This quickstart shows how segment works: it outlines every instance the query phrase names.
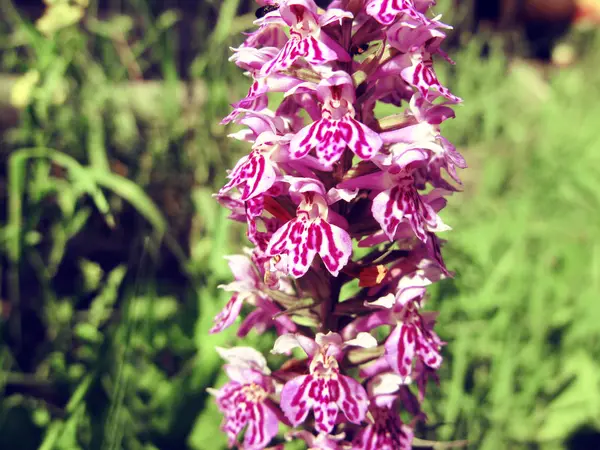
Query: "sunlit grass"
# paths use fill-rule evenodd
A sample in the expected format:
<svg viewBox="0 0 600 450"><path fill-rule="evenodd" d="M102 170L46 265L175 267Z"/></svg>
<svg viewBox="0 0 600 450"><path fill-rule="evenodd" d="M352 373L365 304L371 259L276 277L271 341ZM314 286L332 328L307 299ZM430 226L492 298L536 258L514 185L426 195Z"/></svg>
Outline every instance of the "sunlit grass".
<svg viewBox="0 0 600 450"><path fill-rule="evenodd" d="M439 396L430 401L437 421L444 424L437 436L468 438L477 449L527 448L535 442L543 448L560 448L565 439L586 424L599 429L600 398L594 394L600 384L597 361L600 351L597 328L600 242L600 140L594 124L600 122L600 109L595 99L600 98L599 78L595 69L599 55L591 55L580 64L551 76L548 82L534 72L505 74L494 61L475 63L467 49L455 59L464 66L456 73L457 92L465 98L465 105L446 131L462 144L464 154L473 167L465 172L465 192L451 199L445 218L455 229L447 234L448 243L445 253L450 268L457 271L457 278L439 289L434 307L442 311L439 319L441 335L448 340L448 359ZM543 89L545 93L540 99L533 91ZM471 77L486 80L483 85Z"/></svg>

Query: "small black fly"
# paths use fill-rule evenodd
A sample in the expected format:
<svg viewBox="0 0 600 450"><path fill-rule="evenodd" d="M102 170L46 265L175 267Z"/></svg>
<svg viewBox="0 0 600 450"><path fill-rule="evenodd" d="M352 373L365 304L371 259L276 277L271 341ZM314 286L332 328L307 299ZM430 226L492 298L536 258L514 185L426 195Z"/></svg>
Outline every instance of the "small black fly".
<svg viewBox="0 0 600 450"><path fill-rule="evenodd" d="M366 52L369 48L369 44L365 43L356 46L352 46L350 51L352 55L352 56L359 55L360 55Z"/></svg>
<svg viewBox="0 0 600 450"><path fill-rule="evenodd" d="M262 18L263 17L269 13L275 11L279 8L279 4L273 4L269 5L266 5L261 7L256 10L255 14L258 19Z"/></svg>

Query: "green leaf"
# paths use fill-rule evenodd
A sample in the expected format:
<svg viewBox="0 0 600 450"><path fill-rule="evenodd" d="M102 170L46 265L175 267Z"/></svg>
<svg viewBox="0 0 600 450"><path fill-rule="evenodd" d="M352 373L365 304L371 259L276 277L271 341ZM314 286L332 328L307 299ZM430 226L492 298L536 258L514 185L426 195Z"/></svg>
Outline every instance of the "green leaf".
<svg viewBox="0 0 600 450"><path fill-rule="evenodd" d="M109 39L123 38L129 34L133 27L133 20L130 16L115 14L115 15L106 20L99 20L92 16L86 23L87 28L92 32Z"/></svg>
<svg viewBox="0 0 600 450"><path fill-rule="evenodd" d="M121 265L112 270L108 275L103 288L99 294L95 297L91 303L89 311L89 323L98 328L104 324L111 316L123 280L127 272L127 268L125 265Z"/></svg>
<svg viewBox="0 0 600 450"><path fill-rule="evenodd" d="M67 169L69 175L73 182L72 186L74 190L90 195L99 211L103 214L109 225L114 225L114 219L110 213L108 203L91 174L90 170L80 165L75 159L68 155L52 149L40 147L41 148L26 148L17 150L11 154L9 161L9 218L8 225L11 241L8 249L11 262L20 260L21 248L22 210L22 200L24 193L24 182L26 178L27 161L31 159L42 158L50 159L56 164Z"/></svg>
<svg viewBox="0 0 600 450"><path fill-rule="evenodd" d="M84 284L85 282L84 291L87 292L93 291L99 288L102 279L103 273L101 266L94 262L86 260L80 260L80 266L84 276ZM116 294L116 291L111 291L114 292L113 295Z"/></svg>
<svg viewBox="0 0 600 450"><path fill-rule="evenodd" d="M177 300L173 297L160 297L153 300L152 304L154 319L159 322L163 322L168 320L174 317L179 310L179 306Z"/></svg>
<svg viewBox="0 0 600 450"><path fill-rule="evenodd" d="M174 26L180 19L179 15L176 11L172 10L167 10L160 15L157 19L156 24L157 30L164 31Z"/></svg>
<svg viewBox="0 0 600 450"><path fill-rule="evenodd" d="M58 420L54 420L47 429L43 441L37 450L53 450L61 434L64 427L63 421Z"/></svg>
<svg viewBox="0 0 600 450"><path fill-rule="evenodd" d="M80 406L84 398L87 394L93 381L94 381L95 377L93 373L91 373L86 375L84 379L80 383L75 390L65 408L68 413L73 414Z"/></svg>
<svg viewBox="0 0 600 450"><path fill-rule="evenodd" d="M40 72L34 69L30 69L29 71L19 77L12 87L10 103L14 106L21 109L24 108L30 104L33 94L35 86L37 85L40 79Z"/></svg>
<svg viewBox="0 0 600 450"><path fill-rule="evenodd" d="M81 20L84 14L84 8L78 5L71 5L66 2L60 2L48 7L47 8L43 16L36 22L36 26L40 32L48 36L51 36L55 33L63 28L76 24Z"/></svg>
<svg viewBox="0 0 600 450"><path fill-rule="evenodd" d="M42 406L35 409L32 414L32 419L35 424L39 427L46 427L50 423L51 417L48 409Z"/></svg>
<svg viewBox="0 0 600 450"><path fill-rule="evenodd" d="M537 432L537 437L540 441L561 440L567 437L578 428L600 417L600 368L596 361L585 351L581 350L568 359L564 367L564 377L575 376L573 382L556 398L550 403L545 411L543 420Z"/></svg>
<svg viewBox="0 0 600 450"><path fill-rule="evenodd" d="M74 335L90 343L100 343L103 339L103 335L98 330L95 326L89 323L77 323L74 328Z"/></svg>

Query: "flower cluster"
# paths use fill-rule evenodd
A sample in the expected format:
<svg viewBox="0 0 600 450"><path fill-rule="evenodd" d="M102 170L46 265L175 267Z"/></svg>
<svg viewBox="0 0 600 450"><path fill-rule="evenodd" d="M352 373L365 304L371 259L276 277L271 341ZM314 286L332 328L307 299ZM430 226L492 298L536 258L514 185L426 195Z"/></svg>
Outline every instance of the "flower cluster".
<svg viewBox="0 0 600 450"><path fill-rule="evenodd" d="M440 48L447 26L428 12L434 0L333 0L324 11L311 0L261 0L256 29L230 58L254 80L247 94L223 121L243 126L231 137L251 143L252 149L228 174L228 182L215 196L231 212L230 219L247 223L247 236L253 247L244 254L228 257L235 281L223 287L233 295L216 318L211 333L219 332L233 324L244 309L250 310L238 329L238 336L274 329L278 337L271 353L287 355L287 360L272 373L263 355L250 348L219 349L231 382L212 392L225 418L222 427L231 445L246 449L282 448L282 439L302 439L310 449L410 450L415 423L425 418L421 408L427 382L442 364L441 348L444 344L433 330L436 314L423 310L427 285L451 275L443 264L438 233L450 229L437 214L446 204L445 197L460 187L457 168L466 168L465 161L440 131L440 123L455 116L451 106L461 101L439 82L432 65L435 54L452 62ZM344 299L341 292L354 292Z"/></svg>

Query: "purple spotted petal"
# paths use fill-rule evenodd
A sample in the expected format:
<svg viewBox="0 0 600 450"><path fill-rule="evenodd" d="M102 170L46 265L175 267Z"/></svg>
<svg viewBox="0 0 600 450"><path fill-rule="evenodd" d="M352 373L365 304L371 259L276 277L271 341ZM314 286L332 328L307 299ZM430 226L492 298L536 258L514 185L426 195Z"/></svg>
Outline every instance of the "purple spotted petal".
<svg viewBox="0 0 600 450"><path fill-rule="evenodd" d="M331 432L336 422L339 408L350 422L358 424L364 419L368 405L367 393L360 384L351 378L338 374L337 377L333 376L308 375L297 377L287 382L282 391L280 406L294 427L305 420L310 409L313 409L317 431L327 433Z"/></svg>
<svg viewBox="0 0 600 450"><path fill-rule="evenodd" d="M232 105L234 107L233 111L222 120L220 124L226 124L232 121L236 121L240 115L245 115L253 111L264 111L268 104L268 92L287 92L291 90L296 86L303 83L302 81L290 76L285 76L280 74L276 77L258 78L254 80L245 98Z"/></svg>
<svg viewBox="0 0 600 450"><path fill-rule="evenodd" d="M273 72L286 70L291 66L300 55L299 48L300 38L296 35L288 40L283 47L274 58L263 66L261 70L261 76L267 76Z"/></svg>
<svg viewBox="0 0 600 450"><path fill-rule="evenodd" d="M265 253L270 256L282 254L287 254L288 273L295 278L304 276L318 252L326 267L335 277L347 263L352 251L351 239L346 231L319 218L310 220L306 211L299 210L296 218L288 222L275 232L269 243Z"/></svg>
<svg viewBox="0 0 600 450"><path fill-rule="evenodd" d="M325 33L321 32L317 40L316 36L309 36L301 41L300 46L300 53L309 64L314 65L322 65L332 61L348 61L349 59L348 55L337 42L330 38Z"/></svg>
<svg viewBox="0 0 600 450"><path fill-rule="evenodd" d="M248 155L242 158L236 165L229 175L230 181L218 192L224 193L236 186L243 186L241 200L245 201L256 196L264 193L273 186L277 177L276 167L271 160L266 157L261 151L255 150Z"/></svg>
<svg viewBox="0 0 600 450"><path fill-rule="evenodd" d="M433 101L437 96L441 95L451 102L457 103L462 102L462 99L452 94L449 89L442 85L437 78L437 77L430 64L426 64L423 60L413 62L413 65L402 70L401 75L406 82L417 88L420 94L428 101Z"/></svg>
<svg viewBox="0 0 600 450"><path fill-rule="evenodd" d="M287 0L280 3L279 11L282 18L288 25L292 26L298 22L308 19L317 19L318 15L318 8L314 0ZM258 0L267 3L273 3L277 1L270 2L272 0Z"/></svg>
<svg viewBox="0 0 600 450"><path fill-rule="evenodd" d="M310 396L310 387L314 381L312 375L304 375L292 379L285 384L282 390L281 395L280 407L287 418L294 427L305 421L308 414L314 403L314 395Z"/></svg>
<svg viewBox="0 0 600 450"><path fill-rule="evenodd" d="M423 363L429 367L436 370L440 367L443 359L440 352L440 348L444 343L433 330L436 314L429 312L425 313L422 313L421 317L419 334L417 341L416 354Z"/></svg>
<svg viewBox="0 0 600 450"><path fill-rule="evenodd" d="M381 192L373 199L372 210L373 216L378 222L390 240L393 240L399 225L403 221L405 213L412 213L414 210L408 191L400 186L396 186L390 189Z"/></svg>
<svg viewBox="0 0 600 450"><path fill-rule="evenodd" d="M330 166L340 159L343 152L346 146L346 141L342 138L339 128L338 130L339 121L335 120L330 120L324 118L315 122L304 128L293 137L290 143L290 156L294 159L299 159L304 157L309 153L312 148L316 148L317 157L320 163Z"/></svg>
<svg viewBox="0 0 600 450"><path fill-rule="evenodd" d="M292 29L290 32L290 38L274 58L262 67L260 74L263 78L275 72L281 72L291 67L298 58L303 57L309 64L316 65L321 65L334 60L340 59L340 51L334 41L330 39L326 39L324 32L319 40L312 36L303 37Z"/></svg>
<svg viewBox="0 0 600 450"><path fill-rule="evenodd" d="M412 450L413 432L409 426L402 424L398 413L387 408L373 408L374 423L369 425L359 432L352 444L352 450Z"/></svg>
<svg viewBox="0 0 600 450"><path fill-rule="evenodd" d="M222 311L220 311L214 319L214 326L210 329L209 333L213 334L218 333L231 326L236 319L239 315L243 304L243 297L236 292L231 298L225 306Z"/></svg>
<svg viewBox="0 0 600 450"><path fill-rule="evenodd" d="M431 368L437 370L441 365L443 359L441 355L439 350L439 346L436 342L426 338L423 335L417 342L417 347L416 351L417 355L423 362L425 364Z"/></svg>
<svg viewBox="0 0 600 450"><path fill-rule="evenodd" d="M228 382L217 391L216 392L216 402L219 408L223 410L230 409L235 403L236 396L239 394L241 388L241 384L236 382Z"/></svg>
<svg viewBox="0 0 600 450"><path fill-rule="evenodd" d="M363 386L351 377L340 375L338 380L340 395L338 401L338 405L348 420L353 423L358 424L362 422L365 416L368 406L368 399L367 394Z"/></svg>
<svg viewBox="0 0 600 450"><path fill-rule="evenodd" d="M315 427L318 432L326 433L330 433L335 425L338 415L338 406L332 399L328 402L324 399L320 401L315 401L313 408L313 412L315 420ZM334 389L338 385L331 380L322 382L324 386L330 385Z"/></svg>
<svg viewBox="0 0 600 450"><path fill-rule="evenodd" d="M372 0L367 5L366 10L367 14L373 17L380 23L384 25L389 25L394 22L394 21L398 15L405 15L415 20L420 21L425 24L427 22L427 18L417 11L412 0Z"/></svg>
<svg viewBox="0 0 600 450"><path fill-rule="evenodd" d="M296 278L300 277L307 272L317 252L317 248L308 245L308 232L310 224L307 213L301 210L296 218L286 223L274 233L265 251L266 255L271 256L282 254L288 254L287 262L288 264L287 270L290 275Z"/></svg>
<svg viewBox="0 0 600 450"><path fill-rule="evenodd" d="M363 124L348 116L344 122L348 125L349 129L346 140L349 148L358 156L363 159L366 160L370 159L378 152L382 145L382 140L378 134Z"/></svg>
<svg viewBox="0 0 600 450"><path fill-rule="evenodd" d="M215 392L217 405L224 415L224 419L221 428L227 435L230 447L236 444L239 433L247 426L245 434L244 443L246 449L261 450L265 448L278 431L278 419L273 407L266 399L266 391L258 384L249 382L244 384L234 382L230 382Z"/></svg>
<svg viewBox="0 0 600 450"><path fill-rule="evenodd" d="M413 360L415 353L417 333L415 326L410 324L400 323L394 329L386 341L385 346L385 356L387 361L394 371L403 377L411 376Z"/></svg>
<svg viewBox="0 0 600 450"><path fill-rule="evenodd" d="M339 272L347 263L352 252L352 243L350 237L346 231L321 219L316 219L311 225L309 229L309 237L308 242L309 248L314 246L321 257L326 267L333 276L338 276Z"/></svg>
<svg viewBox="0 0 600 450"><path fill-rule="evenodd" d="M388 43L403 53L407 53L416 48L423 48L432 53L437 51L442 41L445 39L446 35L437 28L452 28L438 21L430 21L425 26L417 21L413 21L413 23L408 23L404 21L394 23L386 32Z"/></svg>
<svg viewBox="0 0 600 450"><path fill-rule="evenodd" d="M363 159L370 159L378 152L382 145L382 141L378 134L353 118L348 116L338 120L323 118L304 128L294 136L290 143L290 156L295 159L304 158L314 147L318 161L327 166L331 166L340 159L344 150L347 146L358 156Z"/></svg>
<svg viewBox="0 0 600 450"><path fill-rule="evenodd" d="M245 433L244 442L244 450L260 450L264 449L278 432L279 425L279 421L273 407L269 404L265 402L263 403L254 403L250 409L248 414L249 418L248 423L248 427Z"/></svg>
<svg viewBox="0 0 600 450"><path fill-rule="evenodd" d="M213 197L223 206L231 211L231 214L227 217L231 220L242 222L246 222L246 217L244 203L239 198L240 194L236 192L230 192L226 194L213 194Z"/></svg>
<svg viewBox="0 0 600 450"><path fill-rule="evenodd" d="M223 423L221 427L222 431L227 435L229 448L231 447L236 443L238 435L247 424L250 416L248 408L243 409L235 407L235 401L231 400L229 410L236 408L234 413L227 413L227 409L222 410L225 415Z"/></svg>
<svg viewBox="0 0 600 450"><path fill-rule="evenodd" d="M432 207L423 201L414 187L406 183L381 192L373 199L372 210L373 215L391 241L393 240L399 225L404 221L408 221L414 233L421 241L426 242L428 237L427 231L441 231L449 228L443 224L443 223Z"/></svg>

